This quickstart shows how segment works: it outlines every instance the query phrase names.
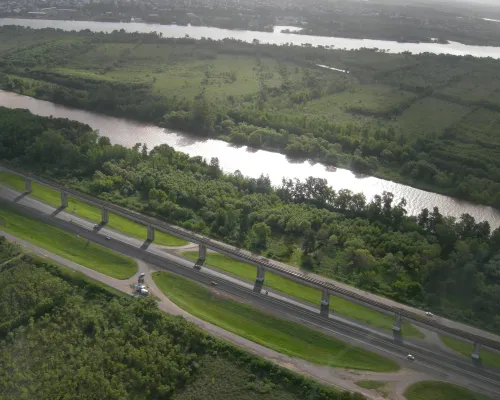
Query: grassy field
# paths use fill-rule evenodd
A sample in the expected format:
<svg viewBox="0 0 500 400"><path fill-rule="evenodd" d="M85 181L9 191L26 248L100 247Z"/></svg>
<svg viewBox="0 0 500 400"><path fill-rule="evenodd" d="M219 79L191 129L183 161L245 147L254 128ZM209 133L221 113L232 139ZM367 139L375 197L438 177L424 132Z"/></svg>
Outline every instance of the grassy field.
<svg viewBox="0 0 500 400"><path fill-rule="evenodd" d="M228 96L238 96L258 92L261 79L270 88L278 87L284 82L277 70L279 63L275 60L263 57L229 55L221 54L217 55L200 52L191 46L172 46L167 44L161 45L161 51L156 45L150 44L137 45L124 43L95 45L83 55L76 56L75 63L70 67L61 67L50 70L59 74L99 80L141 83L150 82L155 93L188 98L192 98L198 94L201 80L207 79L207 94L212 100L224 99ZM296 81L302 78L302 70L294 71L297 65L282 63L290 69L290 81ZM113 65L113 70L104 72L101 67L105 65ZM118 66L116 60L121 60Z"/></svg>
<svg viewBox="0 0 500 400"><path fill-rule="evenodd" d="M181 277L164 272L157 272L152 276L159 288L174 302L182 308L193 315L276 351L294 357L300 358L314 363L336 367L385 372L398 370L398 365L393 361L361 349L346 344L333 338L298 324L280 319L264 313L246 304L242 304L223 295L214 290L209 290L198 284Z"/></svg>
<svg viewBox="0 0 500 400"><path fill-rule="evenodd" d="M113 213L109 213L109 220L108 227L124 233L131 236L146 240L147 235L147 228L143 225L134 222ZM67 211L97 223L101 221L101 210L97 207L93 206L74 198L69 197ZM56 207L60 205L60 192L39 184L33 182L31 196L39 200ZM0 171L0 182L18 191L24 192L25 188L24 183L24 179L16 175L8 173L4 171ZM157 231L155 234L155 243L159 245L168 246L183 246L188 242L170 235Z"/></svg>
<svg viewBox="0 0 500 400"><path fill-rule="evenodd" d="M440 336L441 341L448 347L463 355L468 358L470 358L473 351L473 345L450 337L444 336ZM500 370L500 355L492 352L486 349L481 349L480 354L481 360L484 366Z"/></svg>
<svg viewBox="0 0 500 400"><path fill-rule="evenodd" d="M416 96L411 93L395 89L388 86L380 85L364 85L354 84L349 90L339 93L324 96L319 99L310 101L297 109L306 114L311 115L317 115L332 116L346 121L358 119L361 122L368 122L371 118L364 115L384 115L403 105L412 101Z"/></svg>
<svg viewBox="0 0 500 400"><path fill-rule="evenodd" d="M378 393L381 397L386 398L388 397L390 392L389 383L384 381L370 380L362 380L360 381L356 381L355 384L360 387L365 389L374 390Z"/></svg>
<svg viewBox="0 0 500 400"><path fill-rule="evenodd" d="M16 210L12 207L4 203L0 203L0 229L12 234L48 251L89 268L118 279L127 279L134 275L137 271L137 267L136 262L132 259L124 256L59 229L29 217Z"/></svg>
<svg viewBox="0 0 500 400"><path fill-rule="evenodd" d="M354 382L359 386L366 389L378 389L386 385L386 382L382 381L370 380L361 380L361 381Z"/></svg>
<svg viewBox="0 0 500 400"><path fill-rule="evenodd" d="M406 390L404 394L407 400L491 400L487 397L473 392L465 388L454 385L448 383L431 381L424 381L412 385Z"/></svg>
<svg viewBox="0 0 500 400"><path fill-rule="evenodd" d="M335 296L330 296L330 306L336 313L374 326L388 331L392 330L394 319L384 314L356 304ZM321 291L298 283L272 273L266 271L265 280L265 286L279 291L286 294L314 304L319 304L321 300ZM207 264L240 277L246 280L255 281L256 275L256 268L248 264L233 260L220 254L209 253L207 256ZM404 322L402 330L405 337L412 337L423 338L424 334L408 322ZM196 261L198 257L198 252L185 252L181 254L188 259Z"/></svg>
<svg viewBox="0 0 500 400"><path fill-rule="evenodd" d="M260 379L254 375L249 373L249 370L221 358L204 357L200 362L201 366L200 371L193 382L188 385L187 388L174 395L174 400L232 400L236 399L241 400L302 400L301 396L290 392L279 386L264 379Z"/></svg>
<svg viewBox="0 0 500 400"><path fill-rule="evenodd" d="M470 112L470 108L468 107L437 99L431 97L427 97L417 101L413 104L400 115L395 118L392 123L400 132L411 137L423 134L441 136L443 132L446 128L459 121ZM423 114L427 118L422 118ZM438 109L439 113L436 112Z"/></svg>

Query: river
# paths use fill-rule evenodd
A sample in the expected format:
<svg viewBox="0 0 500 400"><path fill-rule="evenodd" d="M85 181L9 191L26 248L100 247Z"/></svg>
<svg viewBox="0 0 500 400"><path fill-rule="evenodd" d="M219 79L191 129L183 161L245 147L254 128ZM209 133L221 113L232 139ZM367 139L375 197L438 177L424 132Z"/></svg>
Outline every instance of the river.
<svg viewBox="0 0 500 400"><path fill-rule="evenodd" d="M281 45L291 43L295 45L310 44L314 46L326 46L341 49L377 48L392 53L398 53L409 51L416 54L426 52L438 54L467 55L472 55L476 57L485 57L500 58L500 48L496 47L465 45L454 41L448 44L430 43L400 43L393 41L366 39L358 39L304 35L289 33L282 33L282 29L290 29L294 27L276 26L273 32L268 32L237 30L230 30L212 27L194 26L163 25L132 22L126 23L100 22L94 21L76 21L28 19L0 18L0 25L13 25L28 26L35 29L44 28L54 28L69 31L73 30L78 31L86 29L98 32L110 32L123 29L127 32L139 32L143 33L154 32L162 33L164 37L183 37L187 35L193 38L199 39L203 37L218 40L228 38L233 38L247 42L251 42L256 39L263 43L267 43Z"/></svg>
<svg viewBox="0 0 500 400"><path fill-rule="evenodd" d="M487 220L495 228L500 226L500 211L492 208L454 199L450 197L428 192L393 182L373 177L358 177L349 170L338 168L335 172L329 171L325 165L308 161L294 161L281 154L267 151L235 146L223 141L211 139L204 140L194 136L124 119L111 117L91 112L71 108L13 93L0 91L0 106L12 108L25 108L38 115L66 118L88 124L102 135L110 138L111 142L131 147L138 142L146 143L149 149L161 144L167 144L191 156L201 156L209 160L213 157L218 157L221 168L226 172L234 172L238 170L245 176L257 178L262 174L268 175L273 185L279 185L282 178L297 178L303 180L310 176L327 179L330 186L337 190L348 189L354 192L363 192L368 199L385 191L393 192L397 201L404 197L407 201L408 213L414 215L419 213L422 208L438 206L443 214L459 217L462 213L469 213L479 221Z"/></svg>

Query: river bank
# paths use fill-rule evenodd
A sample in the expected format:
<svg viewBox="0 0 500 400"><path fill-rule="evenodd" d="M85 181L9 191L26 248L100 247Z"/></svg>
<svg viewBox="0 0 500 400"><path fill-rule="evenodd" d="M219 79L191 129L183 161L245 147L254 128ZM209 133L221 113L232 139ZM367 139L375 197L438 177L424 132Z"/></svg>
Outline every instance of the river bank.
<svg viewBox="0 0 500 400"><path fill-rule="evenodd" d="M334 171L326 165L309 161L294 161L281 154L263 150L257 150L244 146L237 147L221 140L206 139L152 125L63 106L10 92L0 91L0 106L11 108L25 108L38 115L66 118L84 123L99 131L101 135L109 137L112 143L133 147L137 142L146 143L149 149L162 144L167 144L191 156L199 156L209 160L213 157L218 157L220 168L225 172L232 173L239 171L245 176L256 178L263 174L268 175L272 184L279 185L283 178L304 180L311 176L326 179L329 185L336 190L347 189L355 193L363 193L368 200L385 191L393 193L396 201L405 198L407 202L406 208L409 215L416 215L424 208L432 209L436 205L442 214L459 218L464 213L468 213L478 221L488 221L493 229L500 226L500 211L493 208L459 200L439 194L425 191L391 181L371 176L359 176L346 169L338 168Z"/></svg>

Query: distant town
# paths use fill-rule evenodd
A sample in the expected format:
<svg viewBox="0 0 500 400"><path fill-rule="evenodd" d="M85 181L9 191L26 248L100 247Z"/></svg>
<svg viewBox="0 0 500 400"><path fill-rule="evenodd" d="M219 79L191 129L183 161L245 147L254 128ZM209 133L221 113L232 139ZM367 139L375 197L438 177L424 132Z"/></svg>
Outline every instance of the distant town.
<svg viewBox="0 0 500 400"><path fill-rule="evenodd" d="M271 31L276 23L300 26L305 23L303 18L293 16L294 10L300 12L303 6L290 3L281 6L269 1L254 2L201 0L197 1L171 1L163 2L147 0L143 1L129 0L116 1L106 0L23 0L15 1L0 2L0 17L78 20L89 20L119 22L143 22L167 24L216 26L231 29L243 29ZM276 17L276 11L286 9L293 15ZM271 7L274 12L265 11Z"/></svg>

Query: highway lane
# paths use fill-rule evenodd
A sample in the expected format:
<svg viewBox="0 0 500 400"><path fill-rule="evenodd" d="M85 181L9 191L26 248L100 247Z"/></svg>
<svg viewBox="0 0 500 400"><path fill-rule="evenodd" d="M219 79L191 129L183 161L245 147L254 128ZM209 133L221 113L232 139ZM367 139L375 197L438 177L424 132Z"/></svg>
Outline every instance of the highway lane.
<svg viewBox="0 0 500 400"><path fill-rule="evenodd" d="M333 280L310 273L305 274L287 265L260 257L247 251L226 244L194 233L133 211L79 192L39 177L32 176L30 173L16 170L0 165L1 168L23 176L28 176L33 180L65 193L82 199L90 204L105 208L125 217L143 224L148 224L154 228L201 244L220 253L256 266L261 266L285 277L303 284L326 289L334 295L363 306L370 307L392 316L396 313L401 314L405 319L409 319L412 323L427 329L454 335L460 339L470 340L481 343L495 349L500 353L500 337L492 333L437 316L429 318L422 311L364 291L354 288Z"/></svg>
<svg viewBox="0 0 500 400"><path fill-rule="evenodd" d="M47 215L54 215L56 209L52 206L44 203L30 196L25 196L21 193L5 186L0 185L0 196L11 201L16 201L20 204L34 208ZM169 259L187 267L193 267L193 262L185 259L175 254L162 246L158 246L153 243L147 247L147 251L162 257ZM268 291L268 296L280 299L318 314L320 298L318 294L318 304L315 305L287 295L273 291L272 289ZM144 242L137 238L131 237L120 232L104 227L99 230L100 234L104 235L128 244L137 248L143 246ZM337 319L358 328L375 331L389 339L393 337L392 332L377 328L357 320L347 318L331 312L330 318ZM249 289L253 289L254 283L246 281L216 269L206 266L202 268L207 274L212 274L214 278L219 278L231 281ZM69 209L56 214L55 218L78 224L88 230L93 230L95 223L75 215ZM418 339L410 339L418 342Z"/></svg>
<svg viewBox="0 0 500 400"><path fill-rule="evenodd" d="M11 200L17 199L20 204L35 208L47 215L55 214L55 208L39 201L29 196L24 196L18 192L8 188L3 187L0 194L1 196ZM375 329L370 325L357 322L331 314L331 318L350 324L359 329L369 330L378 335L390 340L393 340L393 335L385 331ZM148 247L147 251L155 254L161 257L173 260L178 264L182 264L186 267L192 267L192 262L177 256L165 253L165 248L156 246L153 244ZM100 233L126 243L139 249L142 242L136 238L132 238L121 233L105 228L103 228ZM57 219L63 219L80 225L88 230L92 230L94 223L83 219L74 215L63 211L57 214ZM270 297L275 297L286 301L297 306L299 306L313 312L318 313L318 307L305 303L290 299L289 297L270 292ZM236 279L225 274L204 268L204 272L223 279L232 281L249 289L253 288L253 284ZM411 338L411 340L420 344L426 345L417 340ZM462 362L464 358L459 358ZM404 341L410 341L405 338Z"/></svg>
<svg viewBox="0 0 500 400"><path fill-rule="evenodd" d="M396 339L390 340L376 333L357 328L337 320L321 318L318 313L304 309L280 299L274 298L253 292L250 288L239 285L231 281L217 277L218 288L281 317L298 322L339 338L344 341L356 346L361 347L398 360L404 365L420 371L430 372L439 379L450 379L458 383L465 384L475 390L487 391L490 396L500 393L500 374L474 366L459 357L452 356L443 352L439 353L436 349L429 350L411 343ZM29 214L68 231L135 258L142 259L147 262L170 271L202 283L208 283L215 278L205 269L198 271L192 268L192 263L182 264L165 257L165 252L161 255L142 250L118 240L107 241L105 236L92 231L75 223L52 217L26 206L17 205ZM412 363L406 361L405 357L410 351L416 358L416 362Z"/></svg>
<svg viewBox="0 0 500 400"><path fill-rule="evenodd" d="M52 206L44 203L30 196L26 196L19 192L4 186L0 185L1 191L1 196L12 201L16 201L20 204L34 208L48 215L54 215L57 210ZM361 321L347 318L335 313L330 313L330 318L349 324L353 327L367 331L371 331L389 340L393 340L394 337L392 332L374 327ZM187 267L192 267L193 262L173 254L166 248L152 243L147 247L147 251L162 257L169 259ZM126 243L140 249L144 242L137 238L131 237L117 231L115 231L104 226L98 233ZM319 313L319 306L301 300L281 293L270 290L268 296L283 300L312 312ZM95 222L89 221L72 213L73 210L68 209L55 214L55 218L75 223L89 230L93 230ZM231 281L252 290L254 283L242 280L241 278L233 276L223 271L219 271L215 269L204 267L203 270L207 273L219 278ZM412 339L404 338L405 341L411 341L426 347L433 344L438 350L442 350L443 346L441 345L436 346L435 342L429 343L422 343L422 339L410 338Z"/></svg>
<svg viewBox="0 0 500 400"><path fill-rule="evenodd" d="M460 339L470 340L484 344L500 352L500 337L490 332L484 331L471 326L437 316L430 318L426 316L422 310L416 309L370 293L365 292L336 281L310 273L303 273L285 264L257 256L249 252L197 234L159 220L93 197L72 189L30 174L24 171L10 169L6 166L0 165L1 169L6 169L13 173L20 174L54 189L79 198L98 207L102 206L120 215L143 224L147 224L156 229L202 244L220 253L256 266L263 266L267 269L303 284L326 289L334 295L393 316L396 312L412 322L424 328L455 335Z"/></svg>

